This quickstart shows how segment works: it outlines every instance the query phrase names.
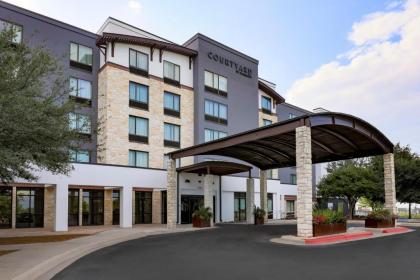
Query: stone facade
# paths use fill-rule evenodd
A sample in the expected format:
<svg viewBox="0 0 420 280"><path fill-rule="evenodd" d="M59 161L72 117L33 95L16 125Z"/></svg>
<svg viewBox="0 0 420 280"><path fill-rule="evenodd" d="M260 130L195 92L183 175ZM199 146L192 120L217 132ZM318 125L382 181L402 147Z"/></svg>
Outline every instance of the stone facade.
<svg viewBox="0 0 420 280"><path fill-rule="evenodd" d="M254 209L254 194L255 196L254 189L254 179L252 178L247 178L246 184L247 182L246 197L246 215L247 223L249 224L253 224L254 222L253 207Z"/></svg>
<svg viewBox="0 0 420 280"><path fill-rule="evenodd" d="M181 148L187 147L194 144L194 92L192 88L188 88L184 86L178 87L164 83L161 79L154 77L149 78L133 74L123 67L108 63L101 70L98 75L98 104L99 110L98 123L98 162L103 163L124 165L128 165L128 152L130 149L135 150L144 151L149 153L149 167L154 168L164 168L163 158L166 153L176 150L175 148L164 147L164 122L180 125L180 134ZM149 121L149 131L148 144L130 142L128 139L129 115L147 118ZM145 110L129 107L129 82L131 81L142 84L149 87L149 109ZM180 118L164 115L163 101L165 91L180 95ZM182 165L188 165L193 163L192 158L182 160Z"/></svg>
<svg viewBox="0 0 420 280"><path fill-rule="evenodd" d="M394 155L393 153L390 153L383 155L384 169L384 177L385 199L385 208L390 210L393 214L397 214L396 203L396 199L395 178Z"/></svg>
<svg viewBox="0 0 420 280"><path fill-rule="evenodd" d="M55 188L51 187L46 187L44 190L44 228L51 230L55 229L54 228L55 210L55 195L56 191Z"/></svg>
<svg viewBox="0 0 420 280"><path fill-rule="evenodd" d="M297 205L296 209L297 215L297 235L300 237L313 237L312 220L312 211L313 207L312 192L312 162L311 139L311 127L303 126L296 128L296 161L297 183Z"/></svg>
<svg viewBox="0 0 420 280"><path fill-rule="evenodd" d="M264 210L265 210L266 213L264 219L266 222L268 219L268 215L267 210L268 212L267 203L267 175L266 171L260 170L260 208Z"/></svg>
<svg viewBox="0 0 420 280"><path fill-rule="evenodd" d="M205 175L204 176L203 182L204 202L204 207L208 207L210 208L212 213L214 214L213 203L213 187L212 189L213 183L213 179L214 181L213 175L207 174ZM211 219L211 224L213 224L213 219Z"/></svg>
<svg viewBox="0 0 420 280"><path fill-rule="evenodd" d="M162 204L161 206L162 201L162 197L161 190L157 189L154 189L152 195L152 223L155 224L161 224L162 222Z"/></svg>
<svg viewBox="0 0 420 280"><path fill-rule="evenodd" d="M16 228L16 197L17 191L16 193L16 188L14 185L12 188L12 228Z"/></svg>
<svg viewBox="0 0 420 280"><path fill-rule="evenodd" d="M168 159L167 164L167 227L170 228L176 228L177 218L177 184L176 165L176 161L172 159Z"/></svg>
<svg viewBox="0 0 420 280"><path fill-rule="evenodd" d="M104 192L104 225L112 225L113 211L113 207L112 194L113 190L111 189L105 189Z"/></svg>

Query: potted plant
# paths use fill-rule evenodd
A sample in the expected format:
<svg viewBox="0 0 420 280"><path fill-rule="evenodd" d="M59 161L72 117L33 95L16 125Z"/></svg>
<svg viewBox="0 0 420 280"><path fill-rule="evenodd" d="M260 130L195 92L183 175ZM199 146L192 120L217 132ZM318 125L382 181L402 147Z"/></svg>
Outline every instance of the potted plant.
<svg viewBox="0 0 420 280"><path fill-rule="evenodd" d="M396 216L391 213L392 212L387 209L379 208L380 209L375 209L370 213L367 216L365 220L365 227L370 228L378 228L395 227L395 222Z"/></svg>
<svg viewBox="0 0 420 280"><path fill-rule="evenodd" d="M343 212L335 211L328 209L317 209L313 211L313 236L319 236L332 234L343 233L347 230L346 218Z"/></svg>
<svg viewBox="0 0 420 280"><path fill-rule="evenodd" d="M213 214L210 207L200 207L195 211L193 212L192 217L193 227L197 227L199 228L206 227L210 227L211 225L211 219L213 215Z"/></svg>
<svg viewBox="0 0 420 280"><path fill-rule="evenodd" d="M260 225L264 224L264 220L266 213L264 209L258 207L254 207L254 213L253 211L254 217L254 224L256 225Z"/></svg>

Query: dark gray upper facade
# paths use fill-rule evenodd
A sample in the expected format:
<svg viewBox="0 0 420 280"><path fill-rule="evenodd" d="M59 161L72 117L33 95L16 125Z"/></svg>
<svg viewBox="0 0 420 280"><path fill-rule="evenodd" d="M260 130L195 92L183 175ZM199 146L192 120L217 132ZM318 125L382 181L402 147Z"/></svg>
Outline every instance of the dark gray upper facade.
<svg viewBox="0 0 420 280"><path fill-rule="evenodd" d="M81 29L24 9L4 2L0 0L0 19L23 27L23 41L30 46L43 46L48 51L55 55L61 67L62 66L67 79L71 77L90 81L92 85L92 94L91 105L78 106L76 113L79 113L90 116L91 120L92 132L80 149L90 150L90 158L92 163L96 163L96 135L94 130L97 122L97 74L99 66L99 51L95 44L97 35ZM93 54L92 71L84 70L76 67L70 66L70 42L72 42L92 48Z"/></svg>

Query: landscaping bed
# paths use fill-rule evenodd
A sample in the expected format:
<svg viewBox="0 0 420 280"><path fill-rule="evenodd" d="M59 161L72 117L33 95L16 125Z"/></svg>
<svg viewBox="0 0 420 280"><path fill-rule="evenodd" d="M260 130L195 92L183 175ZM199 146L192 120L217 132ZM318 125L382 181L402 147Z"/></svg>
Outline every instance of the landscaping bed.
<svg viewBox="0 0 420 280"><path fill-rule="evenodd" d="M347 222L345 217L343 213L334 211L327 209L317 209L313 211L313 235L314 237L334 234L345 233L347 229Z"/></svg>
<svg viewBox="0 0 420 280"><path fill-rule="evenodd" d="M213 216L213 214L211 208L207 207L201 207L195 211L194 212L192 215L192 221L193 227L200 228L206 227L210 227L211 225L211 219Z"/></svg>
<svg viewBox="0 0 420 280"><path fill-rule="evenodd" d="M56 242L64 241L82 237L89 236L89 234L67 234L63 235L57 235L35 236L13 237L6 237L0 238L0 245L26 244L35 243Z"/></svg>
<svg viewBox="0 0 420 280"><path fill-rule="evenodd" d="M384 228L395 227L395 222L396 216L392 214L389 210L385 209L376 209L370 213L365 220L365 227L368 228Z"/></svg>

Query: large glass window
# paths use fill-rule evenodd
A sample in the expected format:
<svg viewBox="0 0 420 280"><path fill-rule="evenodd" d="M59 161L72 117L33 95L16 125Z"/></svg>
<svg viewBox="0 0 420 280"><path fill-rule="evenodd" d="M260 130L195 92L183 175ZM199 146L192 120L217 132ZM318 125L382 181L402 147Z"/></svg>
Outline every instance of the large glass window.
<svg viewBox="0 0 420 280"><path fill-rule="evenodd" d="M246 193L244 192L235 192L234 195L234 220L235 222L244 221L246 220Z"/></svg>
<svg viewBox="0 0 420 280"><path fill-rule="evenodd" d="M129 150L129 164L130 166L141 167L148 167L149 156L148 152L138 151L133 150Z"/></svg>
<svg viewBox="0 0 420 280"><path fill-rule="evenodd" d="M133 101L141 103L148 104L148 97L149 87L145 85L140 84L130 81L129 86L129 98L132 102Z"/></svg>
<svg viewBox="0 0 420 280"><path fill-rule="evenodd" d="M92 48L88 47L75 43L70 43L70 60L74 62L90 66L92 66L92 62L93 54Z"/></svg>
<svg viewBox="0 0 420 280"><path fill-rule="evenodd" d="M0 32L5 31L13 30L14 34L13 33L13 38L11 39L12 43L19 44L22 42L22 35L23 27L19 25L2 20L0 20Z"/></svg>
<svg viewBox="0 0 420 280"><path fill-rule="evenodd" d="M131 70L133 68L138 69L144 71L145 75L148 71L148 55L144 53L131 49L129 51L129 65Z"/></svg>
<svg viewBox="0 0 420 280"><path fill-rule="evenodd" d="M92 93L92 86L90 81L88 81L71 77L70 80L70 95L73 96L86 99L91 99Z"/></svg>
<svg viewBox="0 0 420 280"><path fill-rule="evenodd" d="M296 185L297 183L297 179L296 174L290 174L290 184L292 184Z"/></svg>
<svg viewBox="0 0 420 280"><path fill-rule="evenodd" d="M142 118L141 117L129 116L129 140L141 142L148 142L148 119Z"/></svg>
<svg viewBox="0 0 420 280"><path fill-rule="evenodd" d="M298 117L294 114L293 113L289 113L288 118L291 119Z"/></svg>
<svg viewBox="0 0 420 280"><path fill-rule="evenodd" d="M79 224L79 189L69 189L68 192L68 226L78 226Z"/></svg>
<svg viewBox="0 0 420 280"><path fill-rule="evenodd" d="M20 228L43 227L44 219L44 188L18 188L16 192L16 227Z"/></svg>
<svg viewBox="0 0 420 280"><path fill-rule="evenodd" d="M152 192L145 192L141 191L143 192L135 192L135 224L148 224L152 223Z"/></svg>
<svg viewBox="0 0 420 280"><path fill-rule="evenodd" d="M164 78L169 79L173 81L180 82L180 66L176 64L166 61L164 61Z"/></svg>
<svg viewBox="0 0 420 280"><path fill-rule="evenodd" d="M11 228L12 224L12 188L4 187L0 187L0 228Z"/></svg>
<svg viewBox="0 0 420 280"><path fill-rule="evenodd" d="M227 136L227 134L228 133L215 130L209 129L205 129L205 142L207 142L219 139Z"/></svg>
<svg viewBox="0 0 420 280"><path fill-rule="evenodd" d="M272 107L271 103L271 99L265 96L261 96L261 105L262 109L270 113L271 113Z"/></svg>
<svg viewBox="0 0 420 280"><path fill-rule="evenodd" d="M80 133L86 134L90 134L91 132L91 121L89 116L77 113L70 113L69 116L69 124L70 128L75 130Z"/></svg>
<svg viewBox="0 0 420 280"><path fill-rule="evenodd" d="M226 105L216 102L208 100L205 100L205 119L208 120L219 123L226 124L227 124L228 116L228 110L227 105Z"/></svg>
<svg viewBox="0 0 420 280"><path fill-rule="evenodd" d="M180 126L168 123L165 123L164 126L164 144L165 146L178 147L180 146Z"/></svg>
<svg viewBox="0 0 420 280"><path fill-rule="evenodd" d="M87 225L104 225L104 190L83 190L82 217L82 225L86 226Z"/></svg>
<svg viewBox="0 0 420 280"><path fill-rule="evenodd" d="M120 223L120 191L118 190L113 190L112 195L113 212L113 216L112 221L113 225L119 225Z"/></svg>
<svg viewBox="0 0 420 280"><path fill-rule="evenodd" d="M289 214L294 214L295 210L295 201L293 200L286 200L286 213Z"/></svg>
<svg viewBox="0 0 420 280"><path fill-rule="evenodd" d="M71 150L69 151L70 161L72 162L90 163L90 152L87 150Z"/></svg>
<svg viewBox="0 0 420 280"><path fill-rule="evenodd" d="M263 119L263 126L271 125L272 123L272 121L271 120Z"/></svg>
<svg viewBox="0 0 420 280"><path fill-rule="evenodd" d="M227 78L223 76L207 71L205 71L205 89L211 92L217 93L221 95L226 96L227 94Z"/></svg>
<svg viewBox="0 0 420 280"><path fill-rule="evenodd" d="M180 115L180 97L179 95L168 92L164 92L164 113L169 115L178 116Z"/></svg>

